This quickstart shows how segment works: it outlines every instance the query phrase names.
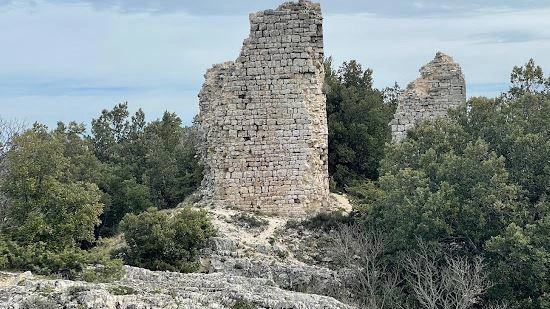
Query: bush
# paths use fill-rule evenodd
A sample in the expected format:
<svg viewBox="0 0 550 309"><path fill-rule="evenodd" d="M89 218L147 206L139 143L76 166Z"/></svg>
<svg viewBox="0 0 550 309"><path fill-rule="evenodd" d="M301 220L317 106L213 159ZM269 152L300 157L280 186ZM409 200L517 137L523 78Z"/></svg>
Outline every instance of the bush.
<svg viewBox="0 0 550 309"><path fill-rule="evenodd" d="M208 238L214 235L214 229L204 211L196 211L186 208L171 218L166 212L160 212L156 208L152 208L147 211L138 215L128 213L121 223L121 229L128 244L124 254L125 259L128 264L153 270L163 270L185 272L192 272L198 270L198 254L200 249L204 247Z"/></svg>
<svg viewBox="0 0 550 309"><path fill-rule="evenodd" d="M95 183L98 162L90 151L87 142L82 139L84 128L72 122L68 127L60 123L57 129L51 132L45 127L38 124L13 139L10 149L5 158L5 178L0 186L1 191L9 200L6 216L0 225L0 268L28 270L45 275L55 275L70 279L102 281L118 278L122 273L121 261L113 261L104 253L82 250L82 248L92 245L95 240L94 231L103 208L101 201L101 193Z"/></svg>
<svg viewBox="0 0 550 309"><path fill-rule="evenodd" d="M391 141L391 133L388 124L392 119L395 107L393 105L384 103L384 93L373 87L373 81L372 70L368 69L364 70L358 62L354 60L344 63L337 71L332 68L332 60L330 57L325 63L325 85L327 104L326 105L329 137L328 138L328 163L331 190L343 191L355 181L374 180L378 178L379 164L384 155L385 143Z"/></svg>
<svg viewBox="0 0 550 309"><path fill-rule="evenodd" d="M42 275L54 275L59 276L65 279L76 280L82 280L92 282L106 282L118 279L123 275L122 260L112 260L107 256L98 252L81 250L77 248L68 248L58 251L52 251L43 243L21 245L11 240L0 239L0 268L5 269L12 269L27 270Z"/></svg>
<svg viewBox="0 0 550 309"><path fill-rule="evenodd" d="M260 229L265 230L263 229L267 228L268 222L267 220L257 217L251 214L245 213L238 213L240 214L233 215L232 218L239 226L250 229Z"/></svg>
<svg viewBox="0 0 550 309"><path fill-rule="evenodd" d="M337 228L341 225L344 225L352 223L353 219L348 216L344 215L340 212L333 212L329 213L321 213L301 223L308 230L316 231L320 231L329 232Z"/></svg>
<svg viewBox="0 0 550 309"><path fill-rule="evenodd" d="M231 309L254 309L258 307L249 301L241 299L242 300L237 300L231 307Z"/></svg>
<svg viewBox="0 0 550 309"><path fill-rule="evenodd" d="M136 290L131 287L119 285L111 287L108 288L108 289L111 294L120 296L123 295L129 295L136 294Z"/></svg>

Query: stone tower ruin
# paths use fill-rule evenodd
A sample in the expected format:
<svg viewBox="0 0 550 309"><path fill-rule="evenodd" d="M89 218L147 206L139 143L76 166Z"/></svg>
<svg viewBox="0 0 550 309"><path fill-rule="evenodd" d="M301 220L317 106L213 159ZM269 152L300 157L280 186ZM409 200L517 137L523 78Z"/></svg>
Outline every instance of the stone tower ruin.
<svg viewBox="0 0 550 309"><path fill-rule="evenodd" d="M459 64L455 63L451 57L440 52L438 52L433 60L420 69L421 77L410 83L404 91L398 98L398 106L394 118L391 123L392 137L394 141L399 141L405 137L407 131L423 120L432 119L447 115L447 111L466 102L466 94L465 79Z"/></svg>
<svg viewBox="0 0 550 309"><path fill-rule="evenodd" d="M199 128L201 160L205 168L202 186L203 199L219 207L227 207L293 217L304 216L316 213L326 205L329 193L327 152L328 138L325 96L322 89L324 80L322 15L320 5L303 0L297 3L289 2L283 4L276 9L250 14L250 36L244 42L240 55L236 61L215 65L206 72L204 85L199 95L200 112L196 121Z"/></svg>

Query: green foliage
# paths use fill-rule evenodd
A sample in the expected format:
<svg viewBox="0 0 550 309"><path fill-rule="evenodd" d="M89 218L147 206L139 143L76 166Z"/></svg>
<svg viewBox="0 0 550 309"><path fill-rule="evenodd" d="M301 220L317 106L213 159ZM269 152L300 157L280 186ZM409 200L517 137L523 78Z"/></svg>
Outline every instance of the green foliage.
<svg viewBox="0 0 550 309"><path fill-rule="evenodd" d="M20 244L15 241L3 238L0 239L0 269L12 269L29 270L35 273L43 275L56 275L66 279L90 281L91 282L106 282L118 279L123 275L122 264L120 260L112 260L107 256L98 252L82 250L78 248L66 248L62 250L53 250L43 243L27 244Z"/></svg>
<svg viewBox="0 0 550 309"><path fill-rule="evenodd" d="M6 177L1 189L10 201L5 222L1 225L2 236L0 240L0 268L29 270L41 274L49 275L54 274L73 279L85 279L95 274L88 265L97 265L96 269L102 269L101 278L105 280L120 276L122 270L120 261L111 261L108 257L79 248L94 242L94 229L99 223L99 216L102 212L101 193L95 183L100 175L99 170L100 163L91 152L88 144L82 137L84 130L83 126L72 123L67 127L61 122L57 129L49 133L44 126L37 125L13 139L11 148L6 157Z"/></svg>
<svg viewBox="0 0 550 309"><path fill-rule="evenodd" d="M105 194L104 201L106 205L100 231L100 235L112 235L116 233L119 221L128 213L139 213L151 207L172 208L181 202L198 187L202 179L202 169L198 163L195 147L196 141L195 132L189 128L183 128L180 118L173 113L165 112L162 118L147 124L144 113L140 110L130 117L126 103L115 106L111 111L104 110L98 119L92 120L92 134L89 139L94 146L94 152L104 165L103 176L100 182L100 187Z"/></svg>
<svg viewBox="0 0 550 309"><path fill-rule="evenodd" d="M110 282L121 279L124 274L123 261L119 259L112 259L108 254L93 250L89 252L86 261L87 266L77 278L84 281L97 283L106 282Z"/></svg>
<svg viewBox="0 0 550 309"><path fill-rule="evenodd" d="M329 232L337 228L342 225L351 223L351 217L344 215L340 212L332 212L330 213L321 213L307 220L301 222L302 226L310 230L315 231L320 231Z"/></svg>
<svg viewBox="0 0 550 309"><path fill-rule="evenodd" d="M382 164L383 174L378 182L380 192L371 189L370 205L363 205L368 222L378 228L392 227L394 249L406 249L415 243L410 241L417 237L430 241L441 241L460 242L466 244L476 251L481 250L485 241L498 234L511 219L517 206L519 188L509 181L503 158L489 151L487 144L481 140L466 141L460 128L452 121L441 120L433 124L420 125L401 143L393 144Z"/></svg>
<svg viewBox="0 0 550 309"><path fill-rule="evenodd" d="M174 114L166 112L161 120L155 121L147 125L145 134L147 142L146 167L144 178L151 191L152 197L155 204L162 208L173 208L196 189L202 180L202 170L197 161L195 148L196 138L194 130L190 128L181 128L181 119Z"/></svg>
<svg viewBox="0 0 550 309"><path fill-rule="evenodd" d="M441 245L453 254L472 256L479 255L485 258L488 274L493 283L487 295L490 300L506 301L514 308L547 309L550 296L550 229L548 196L550 196L550 140L550 98L542 71L531 60L525 67L515 68L512 77L513 85L508 94L498 99L472 98L467 105L451 112L449 118L423 123L408 132L407 138L399 143L391 145L381 163L381 176L377 182L356 183L348 188L358 206L355 210L358 217L367 227L384 230L389 234L390 258L396 260L400 253L415 247L415 239L419 237L432 243Z"/></svg>
<svg viewBox="0 0 550 309"><path fill-rule="evenodd" d="M138 215L132 214L126 215L120 225L128 246L125 258L128 264L153 270L164 270L184 272L191 272L198 269L198 263L197 259L199 250L204 247L208 238L214 234L213 228L205 212L192 210L185 208L172 217L166 213L154 208Z"/></svg>
<svg viewBox="0 0 550 309"><path fill-rule="evenodd" d="M325 63L325 69L326 73L325 84L327 103L327 114L329 134L329 167L332 189L343 190L355 182L368 179L378 179L379 160L383 157L385 143L390 141L391 133L388 124L392 118L395 107L391 104L385 104L383 93L373 88L372 81L372 69L363 70L360 64L353 60L349 62L344 62L337 72L332 68L332 60L330 57Z"/></svg>
<svg viewBox="0 0 550 309"><path fill-rule="evenodd" d="M115 167L106 172L102 184L102 189L105 193L104 197L105 209L101 219L100 235L105 235L109 236L117 233L118 225L126 213L139 213L153 206L150 197L150 191L148 187L142 184L137 183L134 177L125 177L122 169Z"/></svg>
<svg viewBox="0 0 550 309"><path fill-rule="evenodd" d="M64 277L93 281L100 281L120 277L122 271L121 262L107 258L108 253L95 250L82 250L94 246L97 226L101 223L99 235L114 235L117 231L119 222L127 213L140 213L155 205L163 208L175 206L196 189L202 178L202 171L195 156L195 134L192 130L181 127L181 120L174 114L166 112L162 119L146 124L144 114L141 110L130 116L125 103L116 106L110 111L104 110L98 119L92 120L92 136L84 138L85 126L74 123L59 123L56 129L50 132L46 127L37 124L31 129L9 140L9 151L2 155L2 198L6 197L9 203L2 202L2 218L0 246L0 267L30 270L43 274L60 274ZM185 246L186 253L175 250L182 263L178 265L181 270L193 268L196 248L207 231L200 234L191 227L171 219L172 237L178 237L188 242ZM196 223L198 216L188 215L189 224Z"/></svg>
<svg viewBox="0 0 550 309"><path fill-rule="evenodd" d="M241 212L231 217L234 222L241 227L249 229L262 229L262 230L266 228L268 224L268 221L264 219L248 213Z"/></svg>
<svg viewBox="0 0 550 309"><path fill-rule="evenodd" d="M52 300L45 297L39 296L33 296L22 301L20 309L58 309L62 307L58 305L57 304L57 303Z"/></svg>
<svg viewBox="0 0 550 309"><path fill-rule="evenodd" d="M42 243L51 250L62 250L75 247L83 242L94 241L94 227L98 224L103 205L100 201L101 193L96 185L92 182L93 175L66 153L73 152L93 160L86 147L78 138L73 139L72 133L62 132L49 133L43 126L35 125L34 127L14 139L12 147L6 158L7 175L1 189L10 200L6 222L3 226L3 232L22 245Z"/></svg>
<svg viewBox="0 0 550 309"><path fill-rule="evenodd" d="M92 132L91 141L94 147L94 152L99 159L103 162L112 162L122 164L129 167L134 172L136 172L135 176L139 175L138 171L141 167L145 157L144 155L143 138L145 126L145 116L142 110L137 111L129 120L129 113L127 109L127 103L123 103L115 106L111 111L103 110L100 117L92 120Z"/></svg>
<svg viewBox="0 0 550 309"><path fill-rule="evenodd" d="M518 308L548 308L550 297L550 202L540 202L535 206L541 217L522 226L512 223L504 230L502 234L490 240L487 245L487 251L494 265L491 274L493 282L497 283L492 292L494 298L501 298L513 300L514 305Z"/></svg>
<svg viewBox="0 0 550 309"><path fill-rule="evenodd" d="M508 93L508 97L513 98L518 98L526 94L550 94L550 77L545 77L542 68L536 65L534 60L530 59L524 66L519 67L515 66L512 71L510 80L512 85Z"/></svg>
<svg viewBox="0 0 550 309"><path fill-rule="evenodd" d="M246 300L244 300L240 299L242 300L237 300L231 307L231 309L256 309L257 307L257 306L250 302Z"/></svg>
<svg viewBox="0 0 550 309"><path fill-rule="evenodd" d="M471 112L459 111L453 116L459 121L461 127L473 138L480 138L486 141L491 149L505 157L506 166L512 179L524 189L530 202L535 203L543 196L550 194L550 167L547 160L550 155L550 110L550 96L528 94L512 101L505 101L497 99L474 98L469 101Z"/></svg>

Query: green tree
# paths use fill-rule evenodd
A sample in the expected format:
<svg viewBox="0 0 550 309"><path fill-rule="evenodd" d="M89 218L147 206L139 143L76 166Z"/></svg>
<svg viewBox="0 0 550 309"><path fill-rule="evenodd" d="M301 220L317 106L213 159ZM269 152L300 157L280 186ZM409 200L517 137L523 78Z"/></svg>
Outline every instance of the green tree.
<svg viewBox="0 0 550 309"><path fill-rule="evenodd" d="M450 113L450 118L423 123L410 131L408 137L400 143L392 144L381 164L380 181L355 187L353 192L360 204L356 211L369 227L387 228L395 251L400 252L414 245L416 237L439 243L456 254L482 255L487 263L487 270L493 286L487 295L491 300L504 300L515 308L548 308L550 256L548 225L548 202L550 178L550 144L547 139L550 134L550 101L545 93L528 93L513 99L472 98L467 105Z"/></svg>
<svg viewBox="0 0 550 309"><path fill-rule="evenodd" d="M92 120L91 134L90 139L93 145L95 154L101 162L103 162L122 167L132 174L134 178L139 179L143 173L145 162L146 147L145 146L145 115L141 109L137 111L134 115L130 117L127 103L122 103L117 105L111 110L103 110L99 118Z"/></svg>
<svg viewBox="0 0 550 309"><path fill-rule="evenodd" d="M534 60L530 59L523 67L515 66L512 71L510 80L512 85L508 93L508 97L514 98L518 98L526 94L544 93L549 94L550 92L550 77L545 77L542 69L540 66L536 65Z"/></svg>
<svg viewBox="0 0 550 309"><path fill-rule="evenodd" d="M384 104L384 97L382 92L373 88L372 79L372 69L363 70L360 64L355 61L344 62L337 72L332 67L332 59L328 58L325 63L325 86L327 101L327 111L329 134L329 170L333 189L343 190L357 181L369 179L377 179L378 175L379 162L383 156L385 143L390 141L390 130L388 124L392 117L395 108L388 104Z"/></svg>
<svg viewBox="0 0 550 309"><path fill-rule="evenodd" d="M414 238L419 237L427 241L450 244L478 253L483 249L485 241L499 234L512 218L518 206L519 188L509 180L503 158L490 151L487 144L481 140L469 140L462 128L453 121L442 119L434 123L425 123L410 131L409 137L400 143L392 144L382 164L382 175L379 180L377 188L371 188L366 194L362 208L363 214L367 214L367 224L380 229L391 229L394 250L410 249L415 243Z"/></svg>
<svg viewBox="0 0 550 309"><path fill-rule="evenodd" d="M507 299L517 308L527 309L550 308L550 203L546 201L537 204L536 208L540 215L537 220L533 220L522 226L512 222L500 235L493 238L487 243L487 251L493 264L490 276L495 285L491 291L491 296L496 299Z"/></svg>
<svg viewBox="0 0 550 309"><path fill-rule="evenodd" d="M105 210L101 218L100 235L107 236L114 235L117 231L118 224L125 214L130 212L137 213L145 210L154 205L152 201L149 187L143 183L143 177L146 167L147 144L145 138L145 115L141 109L130 117L127 102L116 105L112 110L103 110L98 118L92 120L91 135L89 139L93 146L94 153L103 165L102 176L98 184L104 195Z"/></svg>
<svg viewBox="0 0 550 309"><path fill-rule="evenodd" d="M123 167L113 166L109 166L105 172L101 184L101 189L105 193L103 199L105 206L105 210L101 217L101 223L99 233L102 236L112 236L118 232L118 225L126 213L139 213L155 205L151 201L149 188L145 185L139 183L130 174L126 173Z"/></svg>
<svg viewBox="0 0 550 309"><path fill-rule="evenodd" d="M6 231L22 244L30 244L43 241L50 249L73 247L84 241L94 241L94 227L98 224L103 205L100 201L101 193L96 185L90 181L93 177L87 170L75 164L74 158L66 155L71 152L79 152L81 156L90 156L89 152L80 141L74 142L68 141L73 137L65 132L49 133L44 126L37 125L14 139L12 147L7 156L7 175L2 187L3 191L11 202L5 227Z"/></svg>
<svg viewBox="0 0 550 309"><path fill-rule="evenodd" d="M155 204L162 208L170 208L174 207L197 188L202 178L201 168L197 163L195 146L196 138L192 129L182 127L180 118L173 113L165 112L162 119L149 123L146 128L146 137L148 145L148 151L146 155L146 167L145 174L146 182L150 189Z"/></svg>
<svg viewBox="0 0 550 309"><path fill-rule="evenodd" d="M185 197L195 191L202 179L202 170L196 157L194 132L189 128L183 128L181 119L173 113L165 112L162 118L152 122L146 123L144 113L140 110L131 117L126 103L115 106L112 110L104 110L98 119L92 120L92 134L89 139L94 146L94 152L103 164L103 176L99 185L104 194L105 209L100 230L100 235L114 235L117 231L118 224L126 213L138 213L154 206L161 208L171 208L183 201Z"/></svg>
<svg viewBox="0 0 550 309"><path fill-rule="evenodd" d="M55 131L49 133L45 126L35 124L33 128L14 138L6 157L6 177L1 186L2 191L9 200L6 218L0 227L0 268L30 270L43 274L59 274L69 278L104 280L119 277L122 271L121 264L115 260L111 260L103 254L80 249L91 246L95 242L94 229L99 222L99 216L103 208L100 190L94 182L99 174L96 169L100 164L91 152L88 142L83 139L83 126L73 123L66 126L60 122ZM89 264L103 265L92 270L86 268Z"/></svg>
<svg viewBox="0 0 550 309"><path fill-rule="evenodd" d="M155 207L138 215L132 214L127 214L121 223L121 227L127 244L126 257L126 262L133 266L143 267L153 270L164 270L184 272L191 272L197 270L199 265L197 261L199 250L204 247L208 238L214 234L214 230L205 212L191 210L187 208L181 209L179 213L171 216L165 212L158 211Z"/></svg>
<svg viewBox="0 0 550 309"><path fill-rule="evenodd" d="M506 166L512 179L522 187L531 203L535 203L543 196L550 194L550 167L547 159L550 155L550 110L550 97L538 94L528 94L510 101L506 101L499 99L473 98L468 103L471 111L466 112L465 108L452 114L457 119L464 130L473 138L480 138L486 141L492 150L505 157Z"/></svg>

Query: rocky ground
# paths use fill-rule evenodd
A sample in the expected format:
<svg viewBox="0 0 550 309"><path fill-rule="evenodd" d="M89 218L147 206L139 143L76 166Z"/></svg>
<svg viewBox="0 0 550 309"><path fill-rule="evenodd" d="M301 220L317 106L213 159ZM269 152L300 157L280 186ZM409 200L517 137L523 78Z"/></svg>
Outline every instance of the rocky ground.
<svg viewBox="0 0 550 309"><path fill-rule="evenodd" d="M98 284L61 280L50 280L34 276L30 273L14 274L1 272L2 282L0 289L0 308L27 309L80 308L194 308L339 308L350 308L330 297L286 291L280 288L270 279L250 278L221 273L205 274L185 274L165 272L156 272L125 266L126 274L120 281L104 284Z"/></svg>
<svg viewBox="0 0 550 309"><path fill-rule="evenodd" d="M217 236L212 238L201 259L202 273L188 274L157 272L126 266L126 274L121 280L111 283L99 284L42 278L28 273L0 273L0 308L37 308L41 309L60 308L245 308L353 308L335 299L324 295L331 295L341 284L340 275L323 264L330 264L330 259L318 245L323 239L323 235L309 231L296 221L283 218L262 216L224 209L207 209L218 231ZM335 196L335 204L349 212L349 204L340 196Z"/></svg>

